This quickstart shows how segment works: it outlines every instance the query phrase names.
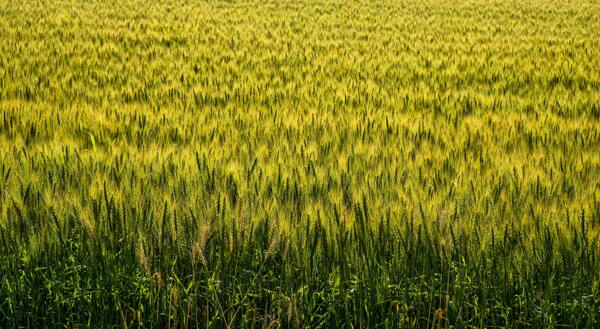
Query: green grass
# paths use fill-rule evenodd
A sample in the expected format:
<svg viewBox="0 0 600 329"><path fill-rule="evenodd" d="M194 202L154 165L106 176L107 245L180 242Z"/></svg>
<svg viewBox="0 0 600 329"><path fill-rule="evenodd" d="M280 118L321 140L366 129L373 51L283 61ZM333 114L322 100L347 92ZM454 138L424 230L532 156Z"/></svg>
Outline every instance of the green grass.
<svg viewBox="0 0 600 329"><path fill-rule="evenodd" d="M0 327L290 328L303 327L360 328L598 328L600 321L600 3L593 1L426 0L225 2L184 0L46 1L0 0Z"/></svg>

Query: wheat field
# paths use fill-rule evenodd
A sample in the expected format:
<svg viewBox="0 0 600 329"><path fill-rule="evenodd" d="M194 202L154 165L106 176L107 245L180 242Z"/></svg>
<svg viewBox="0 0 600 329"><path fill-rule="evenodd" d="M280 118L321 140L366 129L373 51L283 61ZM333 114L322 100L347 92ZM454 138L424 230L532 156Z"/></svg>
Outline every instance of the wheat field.
<svg viewBox="0 0 600 329"><path fill-rule="evenodd" d="M8 328L300 328L598 328L600 324L600 1L539 0L223 1L169 0L0 0L0 326Z"/></svg>

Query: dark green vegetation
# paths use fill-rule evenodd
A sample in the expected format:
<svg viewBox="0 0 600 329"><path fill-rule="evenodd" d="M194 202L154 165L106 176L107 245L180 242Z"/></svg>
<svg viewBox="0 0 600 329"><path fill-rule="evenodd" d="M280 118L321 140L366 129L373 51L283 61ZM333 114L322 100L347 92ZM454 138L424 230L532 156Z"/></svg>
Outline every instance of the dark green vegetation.
<svg viewBox="0 0 600 329"><path fill-rule="evenodd" d="M119 1L48 1L0 0L0 327L284 327L499 328L600 327L600 4L596 1L325 1L223 2L131 0Z"/></svg>

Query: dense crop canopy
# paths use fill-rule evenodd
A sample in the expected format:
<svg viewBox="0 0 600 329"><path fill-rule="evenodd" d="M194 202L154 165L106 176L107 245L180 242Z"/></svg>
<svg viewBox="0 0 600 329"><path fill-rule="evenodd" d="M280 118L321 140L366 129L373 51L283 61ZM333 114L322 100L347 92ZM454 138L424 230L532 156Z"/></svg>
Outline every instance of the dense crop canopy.
<svg viewBox="0 0 600 329"><path fill-rule="evenodd" d="M0 326L175 326L390 327L596 327L600 326L600 6L597 1L428 0L219 2L187 0L0 1Z"/></svg>

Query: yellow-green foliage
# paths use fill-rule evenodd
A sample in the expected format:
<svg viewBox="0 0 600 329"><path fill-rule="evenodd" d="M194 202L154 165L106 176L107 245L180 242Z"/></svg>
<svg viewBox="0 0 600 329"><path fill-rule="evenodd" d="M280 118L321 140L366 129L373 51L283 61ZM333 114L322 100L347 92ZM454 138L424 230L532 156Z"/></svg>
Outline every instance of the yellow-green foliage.
<svg viewBox="0 0 600 329"><path fill-rule="evenodd" d="M325 240L336 242L347 232L355 233L356 255L371 256L376 263L403 264L403 271L383 264L385 276L394 283L410 273L432 279L439 272L455 283L463 278L447 266L456 266L470 275L497 259L504 264L509 291L525 291L522 283L569 278L569 273L536 273L537 268L563 268L571 254L589 261L571 260L583 267L579 289L590 291L590 310L600 304L598 267L600 214L600 4L596 1L489 0L283 1L235 2L180 0L40 1L0 0L0 219L6 255L17 258L58 260L60 256L44 256L52 244L65 251L64 240L129 245L138 262L132 265L149 277L154 273L188 273L200 263L208 273L222 273L217 259L237 256L234 228L239 231L266 222L268 237L264 252L284 257L275 263L290 275L298 269L284 263L290 250L300 250L311 237L298 233L314 223L322 223ZM438 265L415 267L408 261L419 254L391 255L391 262L363 250L355 223L363 217L369 221L367 235L391 231L421 237L422 226ZM485 316L449 310L448 302L438 305L450 325L505 325L529 321L540 326L565 324L595 327L599 315L554 312L542 321L507 304L506 318L490 310ZM289 314L288 320L256 301L258 310L275 318L246 315L245 319L295 326L319 324L292 316L290 295L281 314ZM430 305L418 316L392 303L400 315L394 321L407 326L437 321ZM223 251L207 256L210 230L224 232ZM243 315L215 306L214 315L234 324ZM322 267L304 262L306 270L335 276L346 269ZM165 249L182 264L180 272L151 259L165 259ZM155 324L190 325L188 314L175 319L145 319ZM355 325L397 323L361 316L347 320ZM314 252L323 254L323 261L344 252L338 245L330 251L319 245ZM349 264L349 273L371 272L371 265ZM372 290L363 304L383 303ZM539 300L557 304L560 299L551 293ZM534 298L546 289L532 282ZM473 265L463 257L482 258L485 263ZM142 321L122 313L116 321ZM342 325L344 315L322 323ZM551 258L542 258L541 251L551 247ZM13 315L12 326L26 320ZM19 268L7 259L3 268ZM506 243L501 257L496 244ZM242 233L239 239L247 242L253 238ZM237 262L232 272L244 271ZM392 228L379 226L387 220Z"/></svg>

